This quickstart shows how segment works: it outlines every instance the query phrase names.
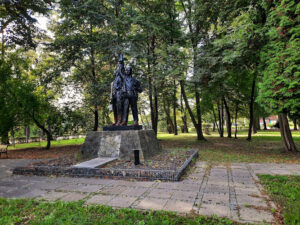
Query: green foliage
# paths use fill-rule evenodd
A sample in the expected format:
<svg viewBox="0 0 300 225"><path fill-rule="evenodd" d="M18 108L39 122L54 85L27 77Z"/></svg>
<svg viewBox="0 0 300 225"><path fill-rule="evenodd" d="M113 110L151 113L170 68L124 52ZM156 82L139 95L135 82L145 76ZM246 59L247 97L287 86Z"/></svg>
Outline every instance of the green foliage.
<svg viewBox="0 0 300 225"><path fill-rule="evenodd" d="M53 1L51 0L34 0L36 1L28 0L24 0L20 1L1 1L0 8L0 25L1 33L5 31L5 37L7 45L16 44L25 47L36 47L37 44L35 38L40 37L41 33L39 29L35 26L37 21L34 17L34 14L47 14Z"/></svg>
<svg viewBox="0 0 300 225"><path fill-rule="evenodd" d="M267 192L270 194L272 199L277 202L281 209L283 213L284 221L285 224L291 224L295 225L300 223L300 213L299 215L300 209L300 176L283 176L259 175L260 180L266 188Z"/></svg>
<svg viewBox="0 0 300 225"><path fill-rule="evenodd" d="M295 1L287 0L283 1L273 1L273 5L269 9L269 15L267 19L267 25L269 29L267 34L269 40L262 53L261 58L265 65L263 81L261 85L260 100L263 102L275 112L280 113L287 113L296 114L299 119L300 115L300 101L300 71L299 67L300 55L299 51L300 47L299 37L300 39L299 10L300 4ZM265 7L269 7L267 4Z"/></svg>
<svg viewBox="0 0 300 225"><path fill-rule="evenodd" d="M209 218L204 216L192 217L185 217L179 216L174 213L159 211L145 211L145 212L132 209L112 209L112 207L91 205L86 206L83 201L75 202L56 202L52 203L46 202L38 202L33 200L15 199L6 199L0 198L0 224L7 224L23 223L32 224L154 224L166 224L227 224L238 224L227 219L223 219L216 217Z"/></svg>

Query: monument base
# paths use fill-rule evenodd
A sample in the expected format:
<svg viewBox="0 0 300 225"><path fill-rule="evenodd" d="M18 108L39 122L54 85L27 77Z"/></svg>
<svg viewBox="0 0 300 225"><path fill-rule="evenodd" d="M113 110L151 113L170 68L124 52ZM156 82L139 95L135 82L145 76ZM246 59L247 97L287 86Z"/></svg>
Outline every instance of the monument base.
<svg viewBox="0 0 300 225"><path fill-rule="evenodd" d="M114 157L125 160L134 160L135 155L139 154L139 158L141 162L150 157L158 153L161 149L160 145L153 130L120 130L118 131L95 131L89 132L82 147L81 146L81 151L84 157L89 159L99 157Z"/></svg>
<svg viewBox="0 0 300 225"><path fill-rule="evenodd" d="M136 125L138 126L131 125L129 126L107 126L103 127L103 131L113 131L128 130L142 130L142 125Z"/></svg>

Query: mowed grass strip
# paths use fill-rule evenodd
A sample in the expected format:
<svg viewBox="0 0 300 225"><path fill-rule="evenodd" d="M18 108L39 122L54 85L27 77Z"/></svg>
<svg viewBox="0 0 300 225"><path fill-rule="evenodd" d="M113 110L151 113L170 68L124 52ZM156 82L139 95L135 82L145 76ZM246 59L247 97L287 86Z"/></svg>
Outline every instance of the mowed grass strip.
<svg viewBox="0 0 300 225"><path fill-rule="evenodd" d="M103 224L107 225L112 224L139 224L137 225L148 224L158 225L165 224L212 224L238 224L238 223L225 219L214 217L210 218L202 216L194 216L187 217L179 216L174 213L161 211L142 211L131 209L113 209L107 206L86 206L82 201L76 202L56 202L52 203L46 202L39 202L34 200L16 199L6 199L0 198L0 224L34 224L38 225L45 224L57 225L68 224L75 224L79 225L90 224Z"/></svg>
<svg viewBox="0 0 300 225"><path fill-rule="evenodd" d="M76 139L71 139L65 140L51 141L51 147L65 146L72 145L79 145L84 143L85 138L80 138ZM46 147L47 143L46 141L40 141L42 142L38 142L19 144L14 145L16 146L10 145L8 149L11 150L18 149L35 148L42 148Z"/></svg>
<svg viewBox="0 0 300 225"><path fill-rule="evenodd" d="M174 134L159 133L158 138L164 148L199 148L199 155L198 160L202 161L219 162L223 162L227 163L234 162L261 163L300 163L300 153L289 153L285 152L282 144L281 137L279 136L254 136L252 141L247 141L246 136L242 137L238 137L238 139L224 137L222 138L218 137L214 134L205 136L207 141L196 141L196 133L181 134L177 136L173 135ZM300 150L300 137L295 136L294 139L297 146ZM262 135L264 131L260 131L260 135ZM277 135L280 132L273 132Z"/></svg>
<svg viewBox="0 0 300 225"><path fill-rule="evenodd" d="M260 131L253 136L253 140L250 142L246 140L247 135L240 134L237 139L224 137L222 138L218 137L217 133L213 133L205 136L208 141L197 141L197 137L196 133L180 134L176 136L174 134L158 133L157 137L164 148L169 148L188 149L195 148L199 149L199 160L203 161L222 162L226 163L231 162L268 163L300 163L300 157L299 153L287 153L283 151L283 147L279 131ZM80 153L79 149L81 144L84 143L84 138L76 139L56 141L52 141L51 149L45 152L43 148L46 144L46 142L39 143L17 144L16 146L16 150L20 151L19 153L13 151L9 151L9 156L12 158L34 158L34 152L38 153L36 158L48 158L54 157L55 154L60 155L68 154L67 153L68 148L74 154L74 149L76 145L78 155ZM293 132L293 136L296 144L300 150L300 139L299 132ZM30 157L26 157L25 153L30 151ZM10 146L10 150L14 146ZM19 149L23 149L22 153ZM49 151L49 157L47 154Z"/></svg>
<svg viewBox="0 0 300 225"><path fill-rule="evenodd" d="M258 175L261 182L264 186L271 197L281 208L282 214L284 220L284 224L289 224L293 225L300 224L300 176L285 176L279 175L275 176L267 175Z"/></svg>

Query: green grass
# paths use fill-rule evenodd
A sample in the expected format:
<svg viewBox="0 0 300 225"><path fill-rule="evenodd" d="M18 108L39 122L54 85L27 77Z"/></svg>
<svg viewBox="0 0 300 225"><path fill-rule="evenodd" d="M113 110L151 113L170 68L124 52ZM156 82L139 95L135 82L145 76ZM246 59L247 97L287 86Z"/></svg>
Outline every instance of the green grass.
<svg viewBox="0 0 300 225"><path fill-rule="evenodd" d="M210 135L206 135L207 142L197 141L197 137L196 133L180 134L176 136L172 134L162 133L158 133L157 137L161 142L162 146L165 148L171 148L188 149L195 148L199 149L199 160L203 161L220 162L238 162L267 163L265 162L274 163L300 163L300 159L299 154L289 153L283 152L283 147L279 131L260 131L254 135L251 143L246 140L247 136L246 132L238 135L238 139L230 138L220 138L216 132L215 132ZM84 143L84 138L56 141L51 142L51 149L55 151L55 147L59 146L76 145ZM43 143L16 144L15 149L35 148L36 147L41 148L46 146L46 142L41 142ZM293 137L298 148L300 149L300 132L293 132ZM10 146L9 149L14 149L14 146ZM56 148L59 153L61 149Z"/></svg>
<svg viewBox="0 0 300 225"><path fill-rule="evenodd" d="M136 224L140 225L145 224L158 224L156 225L165 224L238 224L226 219L222 219L215 217L210 218L202 216L192 217L185 217L179 216L174 213L159 211L140 211L132 209L120 209L116 210L106 206L86 206L82 201L76 202L56 202L52 203L46 202L40 202L32 200L16 199L6 199L0 198L0 224L34 224L38 225L49 224L53 225L56 224L60 225L63 224L75 224L79 225L84 224L102 224L106 225L111 224Z"/></svg>
<svg viewBox="0 0 300 225"><path fill-rule="evenodd" d="M259 178L262 183L271 197L281 208L284 221L284 224L300 224L300 176L283 176L259 175Z"/></svg>
<svg viewBox="0 0 300 225"><path fill-rule="evenodd" d="M276 135L280 135L279 132L272 132L275 136L263 136L264 131L262 131L253 136L253 140L250 142L246 140L247 135L242 135L238 136L238 139L230 138L219 138L216 133L204 136L207 140L206 142L202 141L197 141L197 137L196 133L180 134L176 136L172 134L162 133L157 134L164 148L199 148L199 160L203 161L218 162L226 162L224 163L232 162L267 163L300 163L300 159L299 154L284 152L281 137ZM300 137L295 136L294 139L298 148L300 149Z"/></svg>
<svg viewBox="0 0 300 225"><path fill-rule="evenodd" d="M61 146L74 145L83 144L85 139L86 138L81 138L77 139L62 140L56 141L51 141L51 145L52 147L57 146ZM10 145L8 149L17 149L34 148L41 148L46 147L47 143L46 141L42 141L42 142L27 143L23 144L17 144L14 146Z"/></svg>

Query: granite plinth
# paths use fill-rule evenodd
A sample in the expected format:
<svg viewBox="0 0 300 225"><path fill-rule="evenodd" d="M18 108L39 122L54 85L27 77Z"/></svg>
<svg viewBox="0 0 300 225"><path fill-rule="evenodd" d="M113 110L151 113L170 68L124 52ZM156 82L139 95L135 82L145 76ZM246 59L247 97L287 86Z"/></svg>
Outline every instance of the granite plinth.
<svg viewBox="0 0 300 225"><path fill-rule="evenodd" d="M103 127L103 131L113 131L128 130L142 130L142 125L136 125L138 126L131 125L133 126L107 126Z"/></svg>
<svg viewBox="0 0 300 225"><path fill-rule="evenodd" d="M158 153L161 149L160 145L153 130L120 130L118 131L95 131L89 132L81 149L82 154L85 158L108 157L114 157L125 160L134 160L134 151L139 150L140 161L142 162L146 159Z"/></svg>

